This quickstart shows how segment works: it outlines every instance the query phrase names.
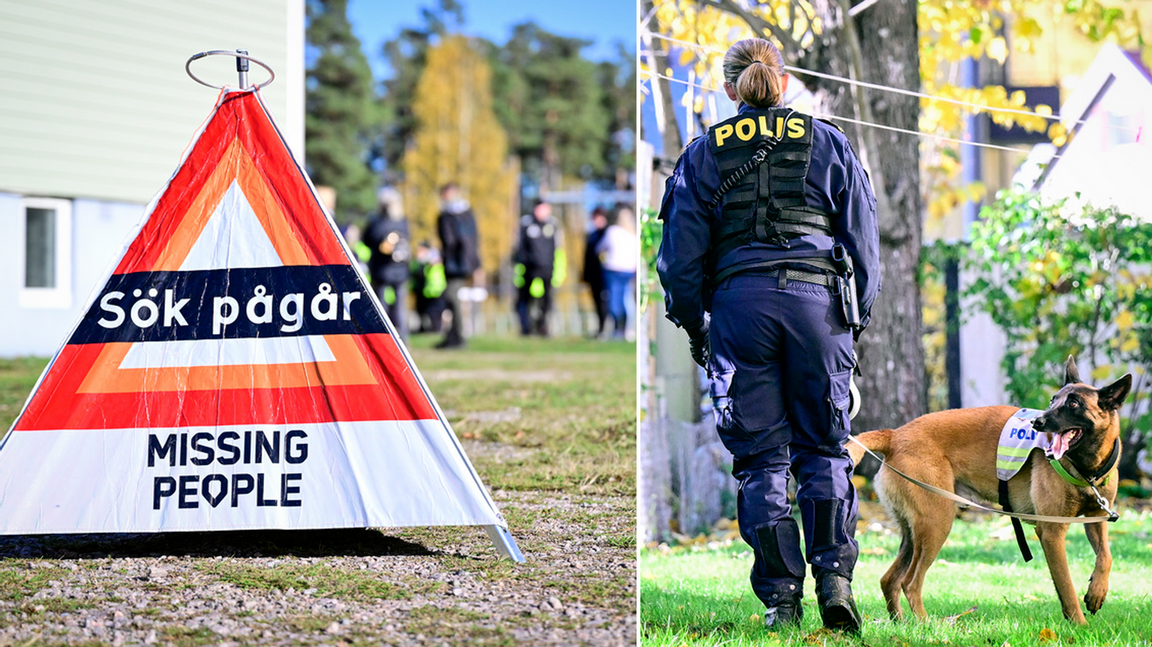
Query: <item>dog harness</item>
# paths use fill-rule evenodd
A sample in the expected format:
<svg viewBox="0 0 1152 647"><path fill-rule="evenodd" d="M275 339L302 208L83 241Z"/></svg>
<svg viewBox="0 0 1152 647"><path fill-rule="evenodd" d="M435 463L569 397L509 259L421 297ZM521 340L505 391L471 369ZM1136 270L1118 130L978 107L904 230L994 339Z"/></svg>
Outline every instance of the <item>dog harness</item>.
<svg viewBox="0 0 1152 647"><path fill-rule="evenodd" d="M1033 428L1032 422L1045 412L1040 410L1022 408L1010 417L1003 427L998 441L996 466L999 483L998 493L999 503L1004 511L1012 512L1008 494L1008 483L1021 469L1028 460L1033 450L1039 449L1044 451L1053 469L1067 482L1078 487L1093 487L1107 483L1108 474L1114 466L1119 456L1119 438L1109 458L1102 468L1088 478L1076 478L1050 452L1051 443L1048 434L1042 433ZM1024 560L1030 561L1032 556L1019 519L1012 518L1013 529Z"/></svg>
<svg viewBox="0 0 1152 647"><path fill-rule="evenodd" d="M1008 484L1009 480L1016 475L1028 460L1032 451L1036 449L1048 450L1050 443L1047 435L1036 431L1032 425L1032 421L1044 413L1040 410L1030 409L1021 409L1010 417L1003 427L999 438L997 450L998 501L1004 511L1013 512L1009 499ZM1011 519L1015 536L1024 561L1028 562L1033 558L1020 521L1016 518Z"/></svg>

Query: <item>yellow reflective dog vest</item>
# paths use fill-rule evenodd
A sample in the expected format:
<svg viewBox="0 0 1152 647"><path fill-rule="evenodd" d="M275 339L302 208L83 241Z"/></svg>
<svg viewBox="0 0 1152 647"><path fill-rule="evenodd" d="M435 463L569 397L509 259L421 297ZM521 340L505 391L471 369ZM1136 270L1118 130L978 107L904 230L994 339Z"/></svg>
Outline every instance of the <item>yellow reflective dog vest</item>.
<svg viewBox="0 0 1152 647"><path fill-rule="evenodd" d="M1002 429L998 442L996 467L999 480L1007 481L1017 474L1027 461L1032 451L1036 449L1042 450L1047 454L1050 447L1050 440L1047 434L1036 431L1031 422L1045 412L1040 410L1022 408L1011 416Z"/></svg>

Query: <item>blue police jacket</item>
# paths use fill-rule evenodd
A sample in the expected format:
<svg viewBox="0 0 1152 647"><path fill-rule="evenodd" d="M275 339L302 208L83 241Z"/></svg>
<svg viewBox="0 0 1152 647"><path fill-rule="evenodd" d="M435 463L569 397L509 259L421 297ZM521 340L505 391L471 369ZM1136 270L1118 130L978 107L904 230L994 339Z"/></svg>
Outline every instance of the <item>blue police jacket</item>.
<svg viewBox="0 0 1152 647"><path fill-rule="evenodd" d="M739 247L717 260L715 273L738 263L811 257L829 258L834 243L841 243L853 259L862 323L867 326L871 308L880 289L879 236L875 199L869 180L845 135L832 125L814 118L811 161L805 184L806 205L832 214L833 236L806 235L791 239L786 247L756 242ZM709 212L708 207L722 180L705 136L692 141L681 156L673 173L667 180L660 215L663 225L663 238L657 261L657 269L664 289L668 319L690 332L698 330L703 322L709 286L705 285L705 269L714 227L720 223L721 206ZM744 113L753 109L742 104L737 112Z"/></svg>

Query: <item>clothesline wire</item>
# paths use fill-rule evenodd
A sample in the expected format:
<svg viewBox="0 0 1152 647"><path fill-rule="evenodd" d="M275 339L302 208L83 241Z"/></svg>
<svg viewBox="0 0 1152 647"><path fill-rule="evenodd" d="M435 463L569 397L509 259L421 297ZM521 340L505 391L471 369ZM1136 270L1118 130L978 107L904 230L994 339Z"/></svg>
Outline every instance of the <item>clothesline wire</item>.
<svg viewBox="0 0 1152 647"><path fill-rule="evenodd" d="M999 150L1011 152L1029 154L1031 150L980 142L970 141L938 134L906 129L888 125L828 114L813 113L811 116L834 120L896 132L969 146ZM670 76L646 71L642 73L651 77L658 77L671 81L711 91L719 91L718 88L690 82ZM1048 160L1058 159L1062 156L1054 153Z"/></svg>
<svg viewBox="0 0 1152 647"><path fill-rule="evenodd" d="M1054 114L1043 114L1033 111L984 105L947 97L929 94L885 85L866 82L789 65L785 65L784 70L871 89L948 103L981 111L996 112L1037 117L1052 121L1061 121L1061 116ZM648 36L698 49L723 54L726 50L669 37L649 30ZM1109 128L1137 133L1141 129L1109 124ZM1073 124L1078 126L1086 123L1086 120L1076 120Z"/></svg>

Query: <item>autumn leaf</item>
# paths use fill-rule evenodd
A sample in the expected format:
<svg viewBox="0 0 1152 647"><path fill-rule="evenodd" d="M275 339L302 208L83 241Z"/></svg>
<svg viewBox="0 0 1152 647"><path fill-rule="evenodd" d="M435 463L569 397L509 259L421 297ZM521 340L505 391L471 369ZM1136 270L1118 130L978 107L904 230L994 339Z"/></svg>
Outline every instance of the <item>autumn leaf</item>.
<svg viewBox="0 0 1152 647"><path fill-rule="evenodd" d="M1119 331L1126 332L1132 328L1134 323L1134 318L1130 310L1124 309L1116 316L1115 323Z"/></svg>
<svg viewBox="0 0 1152 647"><path fill-rule="evenodd" d="M1057 640L1057 635L1054 631L1049 628L1043 628L1039 634L1039 641L1043 643L1044 642L1051 642Z"/></svg>
<svg viewBox="0 0 1152 647"><path fill-rule="evenodd" d="M955 625L957 620L962 617L966 615L970 614L976 611L978 607L975 605L965 611L955 615L944 618L945 622L952 625Z"/></svg>

